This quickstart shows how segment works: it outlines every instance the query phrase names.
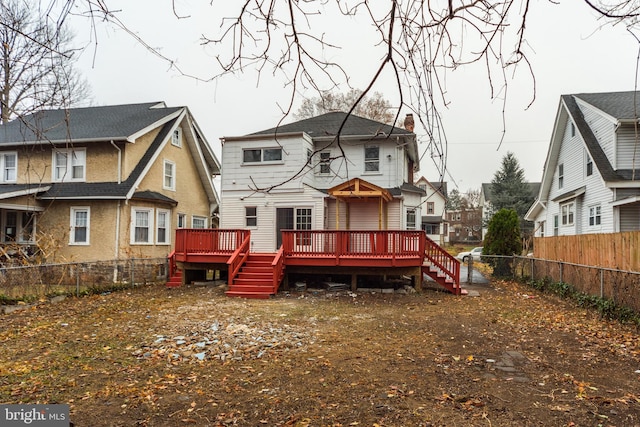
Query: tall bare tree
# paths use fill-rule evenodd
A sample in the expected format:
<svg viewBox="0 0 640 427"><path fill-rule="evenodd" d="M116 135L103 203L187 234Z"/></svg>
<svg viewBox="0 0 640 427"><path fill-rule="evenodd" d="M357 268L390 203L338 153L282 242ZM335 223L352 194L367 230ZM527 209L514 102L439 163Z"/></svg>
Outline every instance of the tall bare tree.
<svg viewBox="0 0 640 427"><path fill-rule="evenodd" d="M392 124L396 115L390 102L379 92L375 92L370 96L365 96L358 104L356 102L362 94L362 90L352 89L345 93L339 93L328 91L323 91L319 97L309 98L305 99L298 110L294 115L295 118L300 119L308 118L329 112L338 111L349 111L356 104L353 114L366 118L388 124Z"/></svg>
<svg viewBox="0 0 640 427"><path fill-rule="evenodd" d="M18 116L47 107L63 107L86 102L89 94L88 85L73 68L74 51L71 47L72 36L65 27L49 21L46 11L42 12L38 2L29 0L3 0L0 5L0 121L4 123Z"/></svg>
<svg viewBox="0 0 640 427"><path fill-rule="evenodd" d="M349 1L247 0L228 2L210 0L215 15L202 30L201 42L215 60L200 68L211 71L205 76L195 76L204 80L218 79L227 75L256 71L259 82L261 74L280 75L290 94L289 103L283 107L283 120L292 112L300 94L311 90L321 96L325 91L343 91L351 86L351 77L355 70L371 73L366 86L348 112L353 112L363 98L379 88L384 75L395 80L392 94L387 85L384 89L385 96L390 96L399 118L400 112L410 112L426 134L423 138L424 153L429 153L442 177L446 174L447 140L439 112L448 103L446 83L448 72L476 63L483 66L491 96L506 102L509 78L518 66L531 76L531 103L537 95L534 68L528 57L534 50L528 45L526 31L531 9L543 3L529 0L409 0ZM61 11L59 20L63 21L72 11L91 17L94 24L106 22L121 28L179 73L194 76L181 69L179 62L137 34L135 22L123 23L118 9L111 6L111 0L38 0ZM599 25L625 25L632 33L636 33L640 7L636 0L581 0L573 6L593 9L601 18ZM357 21L360 25L348 38L371 50L366 60L351 65L349 55L338 56L339 50L346 46L344 33L334 29L352 28ZM193 14L186 3L171 0L175 19L188 19Z"/></svg>

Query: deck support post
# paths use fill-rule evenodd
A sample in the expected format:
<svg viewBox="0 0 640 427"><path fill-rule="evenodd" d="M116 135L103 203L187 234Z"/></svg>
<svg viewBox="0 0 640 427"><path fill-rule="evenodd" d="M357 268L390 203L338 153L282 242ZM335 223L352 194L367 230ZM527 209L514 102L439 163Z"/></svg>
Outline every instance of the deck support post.
<svg viewBox="0 0 640 427"><path fill-rule="evenodd" d="M412 277L413 284L416 291L421 291L422 289L422 274L420 270L420 274L414 275Z"/></svg>
<svg viewBox="0 0 640 427"><path fill-rule="evenodd" d="M284 291L289 290L289 275L286 273L285 272L282 284L283 288Z"/></svg>
<svg viewBox="0 0 640 427"><path fill-rule="evenodd" d="M352 274L351 277L351 290L352 292L356 292L357 290L357 276L356 274Z"/></svg>

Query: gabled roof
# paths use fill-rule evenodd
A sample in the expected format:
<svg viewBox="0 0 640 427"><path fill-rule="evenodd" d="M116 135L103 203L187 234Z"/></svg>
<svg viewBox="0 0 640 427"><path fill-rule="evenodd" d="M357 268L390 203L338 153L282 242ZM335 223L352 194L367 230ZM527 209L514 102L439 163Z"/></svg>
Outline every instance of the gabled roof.
<svg viewBox="0 0 640 427"><path fill-rule="evenodd" d="M413 133L401 128L396 127L372 120L343 112L330 112L314 117L253 133L250 135L264 135L303 132L314 138L332 136L336 136L340 130L341 136L378 136L399 135L413 135Z"/></svg>
<svg viewBox="0 0 640 427"><path fill-rule="evenodd" d="M149 128L156 127L177 116L184 107L167 107L161 101L148 103L49 110L44 110L27 115L0 126L0 146L18 145L40 143L92 142L110 140L119 141L124 140L131 141L135 139L136 134Z"/></svg>
<svg viewBox="0 0 640 427"><path fill-rule="evenodd" d="M574 94L573 97L578 98L584 101L612 117L620 121L637 120L640 113L640 92L631 91L625 92L593 93ZM568 97L569 95L563 95Z"/></svg>
<svg viewBox="0 0 640 427"><path fill-rule="evenodd" d="M70 144L77 143L88 144L124 141L135 143L136 139L154 129L160 128L159 132L149 145L131 173L123 182L74 182L52 183L38 188L39 198L48 200L55 199L112 199L149 198L175 204L175 200L150 192L136 192L137 187L159 154L161 149L169 140L171 133L182 123L186 123L183 135L194 157L195 165L211 204L217 204L218 198L210 176L220 174L220 164L189 111L186 107L167 107L162 101L148 103L50 110L43 110L12 121L0 126L0 147L19 146L27 144ZM20 190L24 194L30 194L34 192L32 185ZM11 188L3 184L0 188ZM16 190L18 186L10 186Z"/></svg>

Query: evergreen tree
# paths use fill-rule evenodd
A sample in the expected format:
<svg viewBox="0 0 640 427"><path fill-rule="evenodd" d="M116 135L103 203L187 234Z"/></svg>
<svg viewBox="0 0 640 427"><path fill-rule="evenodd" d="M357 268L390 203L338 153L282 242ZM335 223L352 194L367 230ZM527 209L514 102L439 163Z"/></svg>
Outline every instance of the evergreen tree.
<svg viewBox="0 0 640 427"><path fill-rule="evenodd" d="M522 250L522 245L518 215L514 209L502 209L497 212L489 222L488 230L484 240L483 255L500 255L505 256L520 255ZM500 276L506 276L511 274L511 258L489 257L486 261L494 267L493 275Z"/></svg>
<svg viewBox="0 0 640 427"><path fill-rule="evenodd" d="M462 199L462 197L458 189L453 189L448 195L446 202L446 209L449 211L457 210L461 209Z"/></svg>
<svg viewBox="0 0 640 427"><path fill-rule="evenodd" d="M501 169L496 172L491 183L491 201L492 211L496 212L502 209L514 209L523 227L523 233L526 234L532 225L529 221L524 221L524 216L530 207L534 200L534 196L531 192L529 184L525 180L524 170L520 166L518 161L512 152L509 152L503 157Z"/></svg>

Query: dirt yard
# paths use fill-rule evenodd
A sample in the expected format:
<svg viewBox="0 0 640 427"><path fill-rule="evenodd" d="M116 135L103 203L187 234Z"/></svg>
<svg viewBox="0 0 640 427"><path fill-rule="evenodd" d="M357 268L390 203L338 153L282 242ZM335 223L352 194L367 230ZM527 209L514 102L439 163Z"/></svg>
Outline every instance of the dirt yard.
<svg viewBox="0 0 640 427"><path fill-rule="evenodd" d="M599 319L597 315L514 283L496 282L477 288L480 297L458 297L432 290L405 294L304 292L282 293L270 300L227 299L220 287L191 287L169 290L161 286L40 304L0 316L0 403L69 403L74 426L581 426L640 426L640 335L637 328Z"/></svg>

